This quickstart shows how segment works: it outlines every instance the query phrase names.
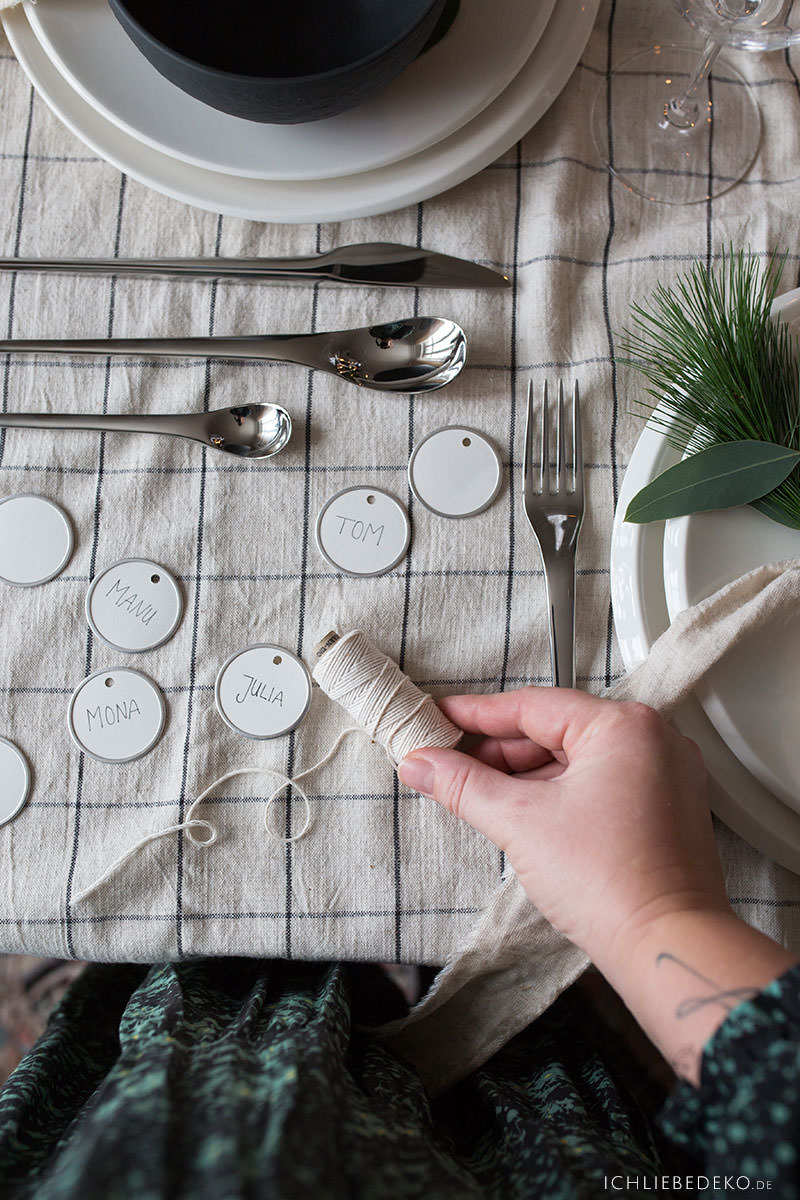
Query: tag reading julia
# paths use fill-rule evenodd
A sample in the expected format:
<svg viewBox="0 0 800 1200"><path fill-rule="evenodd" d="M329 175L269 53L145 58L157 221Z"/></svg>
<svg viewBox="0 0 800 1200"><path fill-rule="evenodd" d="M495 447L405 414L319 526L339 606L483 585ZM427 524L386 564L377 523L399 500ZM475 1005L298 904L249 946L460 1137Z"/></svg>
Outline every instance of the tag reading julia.
<svg viewBox="0 0 800 1200"><path fill-rule="evenodd" d="M0 737L0 826L11 820L20 812L27 799L31 783L31 774L27 760L19 748L7 739Z"/></svg>
<svg viewBox="0 0 800 1200"><path fill-rule="evenodd" d="M347 574L358 576L375 576L389 571L399 563L406 553L410 538L410 525L407 511L394 497L380 489L363 486L355 486L339 492L329 499L320 511L316 525L316 538L321 553L335 567Z"/></svg>
<svg viewBox="0 0 800 1200"><path fill-rule="evenodd" d="M68 722L71 735L80 749L99 761L110 763L124 763L140 758L149 752L159 740L166 721L166 707L163 695L155 683L141 672L122 666L105 671L97 671L85 679L74 691L69 707Z"/></svg>
<svg viewBox="0 0 800 1200"><path fill-rule="evenodd" d="M215 688L215 698L219 713L231 728L253 739L268 739L287 734L299 724L308 709L311 698L311 679L308 669L299 657L283 647L271 644L256 644L239 651L226 661L218 673Z"/></svg>
<svg viewBox="0 0 800 1200"><path fill-rule="evenodd" d="M167 641L177 629L183 613L182 595L175 579L162 565L146 559L125 559L108 566L92 581L86 597L86 617L91 628L100 639L113 649L128 653L137 653L152 649Z"/></svg>

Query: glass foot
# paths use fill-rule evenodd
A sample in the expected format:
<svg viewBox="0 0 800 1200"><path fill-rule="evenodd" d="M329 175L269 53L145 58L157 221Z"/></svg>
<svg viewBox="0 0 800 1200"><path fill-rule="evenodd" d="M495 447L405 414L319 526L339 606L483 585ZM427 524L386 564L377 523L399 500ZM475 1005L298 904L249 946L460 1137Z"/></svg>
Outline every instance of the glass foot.
<svg viewBox="0 0 800 1200"><path fill-rule="evenodd" d="M702 202L727 191L747 173L759 150L761 122L758 106L744 77L726 60L717 58L711 77L702 90L699 103L684 128L668 119L675 96L681 96L696 68L700 50L673 45L659 45L630 57L618 66L597 92L591 114L592 137L602 161L622 184L633 192L652 200L678 205Z"/></svg>

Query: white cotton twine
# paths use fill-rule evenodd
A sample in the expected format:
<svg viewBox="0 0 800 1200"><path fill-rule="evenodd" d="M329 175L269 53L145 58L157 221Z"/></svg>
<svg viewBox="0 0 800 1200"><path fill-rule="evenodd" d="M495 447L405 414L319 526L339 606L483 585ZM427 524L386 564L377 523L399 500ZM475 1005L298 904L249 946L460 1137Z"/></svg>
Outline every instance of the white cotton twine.
<svg viewBox="0 0 800 1200"><path fill-rule="evenodd" d="M383 747L394 766L414 750L424 747L453 748L463 733L443 715L431 696L421 690L400 670L399 666L379 650L361 630L353 630L335 641L323 654L313 672L313 677L325 693L343 706L366 732Z"/></svg>
<svg viewBox="0 0 800 1200"><path fill-rule="evenodd" d="M218 840L217 828L210 822L195 815L198 808L219 785L243 774L270 774L281 779L266 800L263 817L265 831L272 839L285 843L299 841L311 828L312 816L309 798L299 782L330 761L345 738L354 733L366 733L383 747L394 767L413 750L427 746L451 748L459 741L463 733L446 718L430 696L419 689L393 661L376 648L363 632L354 630L340 638L332 633L325 641L326 649L312 675L327 696L342 705L358 723L358 727L345 728L320 760L292 777L273 767L258 765L241 767L224 774L201 791L190 805L183 821L147 834L116 860L90 885L71 898L75 905L94 893L123 866L149 844L166 836L183 832L196 847L208 848ZM306 818L299 832L288 836L279 835L270 825L270 811L274 801L285 788L291 788L303 799Z"/></svg>

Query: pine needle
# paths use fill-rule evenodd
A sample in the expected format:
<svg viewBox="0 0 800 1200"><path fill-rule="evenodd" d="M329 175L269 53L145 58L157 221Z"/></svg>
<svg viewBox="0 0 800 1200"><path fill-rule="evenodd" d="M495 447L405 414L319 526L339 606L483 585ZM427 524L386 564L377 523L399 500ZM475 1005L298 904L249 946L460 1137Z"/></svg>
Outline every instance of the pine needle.
<svg viewBox="0 0 800 1200"><path fill-rule="evenodd" d="M647 305L632 305L632 328L624 331L621 343L625 362L639 371L651 385L645 389L654 402L635 401L664 432L668 441L682 452L689 443L695 451L726 441L759 440L800 450L800 378L796 340L785 323L769 318L786 258L771 256L764 269L753 256L730 248L715 271L697 263L669 289L659 284ZM800 467L755 506L782 523L800 529Z"/></svg>

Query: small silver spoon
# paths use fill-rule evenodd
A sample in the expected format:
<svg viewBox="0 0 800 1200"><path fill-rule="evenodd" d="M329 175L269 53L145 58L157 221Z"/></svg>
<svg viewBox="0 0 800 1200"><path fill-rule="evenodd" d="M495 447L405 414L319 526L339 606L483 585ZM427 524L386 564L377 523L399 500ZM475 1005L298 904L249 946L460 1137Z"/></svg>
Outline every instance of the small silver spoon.
<svg viewBox="0 0 800 1200"><path fill-rule="evenodd" d="M167 434L198 441L203 445L240 457L258 459L270 457L283 449L289 440L292 427L290 415L281 405L255 404L194 414L154 415L98 414L0 413L0 426L19 428L62 429L82 429L116 432Z"/></svg>
<svg viewBox="0 0 800 1200"><path fill-rule="evenodd" d="M423 392L443 387L460 373L466 359L466 337L463 330L451 320L433 317L413 317L389 323L342 331L292 335L169 338L42 340L0 340L0 353L51 353L144 356L243 358L285 361L325 371L367 388L400 393Z"/></svg>

